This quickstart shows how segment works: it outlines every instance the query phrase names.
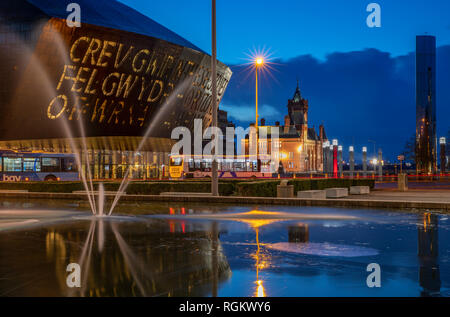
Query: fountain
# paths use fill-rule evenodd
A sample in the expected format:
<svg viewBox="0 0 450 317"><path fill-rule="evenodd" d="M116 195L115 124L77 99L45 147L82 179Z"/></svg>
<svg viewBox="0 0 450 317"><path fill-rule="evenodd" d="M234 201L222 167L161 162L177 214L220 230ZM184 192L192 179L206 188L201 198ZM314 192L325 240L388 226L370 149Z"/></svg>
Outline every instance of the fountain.
<svg viewBox="0 0 450 317"><path fill-rule="evenodd" d="M134 163L136 154L140 152L145 144L148 138L159 124L166 113L173 110L176 100L191 81L189 78L178 85L166 98L165 102L157 111L153 117L152 122L149 124L138 145L133 152L133 161L127 168L117 191L107 212L104 210L106 201L104 185L99 183L97 192L94 191L94 185L90 162L88 155L88 148L86 139L86 129L81 114L80 97L77 92L72 89L70 95L71 99L74 103L74 120L78 120L78 131L75 131L70 124L69 115L66 111L60 116L62 127L72 153L74 153L80 176L92 214L99 217L111 216L120 199L125 193L131 179L130 178L131 167ZM35 74L39 81L42 88L41 92L48 96L50 99L58 95L54 85L44 67L35 54L28 48L26 44L21 43L22 48L29 60L30 71ZM65 65L70 65L71 62L67 53L69 51L60 34L56 31L52 31L51 35L57 48L57 55ZM73 78L77 75L72 68L67 68L67 75ZM57 101L54 106L57 111L63 111L63 105ZM86 162L86 168L83 172L82 161ZM20 89L17 90L16 95L20 94ZM75 134L80 137L75 138ZM44 27L42 24L39 28Z"/></svg>
<svg viewBox="0 0 450 317"><path fill-rule="evenodd" d="M158 110L152 121L145 132L137 148L134 153L133 158L134 158L136 153L140 152L145 142L148 137L153 131L154 127L162 121L161 119L162 115L168 111L170 111L175 104L174 99L178 98L179 92L184 90L189 82L188 80L184 80L169 96L164 103ZM131 165L129 165L125 174L122 180L109 211L108 216L110 216L117 204L121 197L125 192L130 182L129 175L131 169Z"/></svg>
<svg viewBox="0 0 450 317"><path fill-rule="evenodd" d="M91 211L95 216L97 213L93 190L93 184L92 177L89 165L89 160L86 160L87 163L88 177L82 173L81 155L75 143L73 135L68 123L66 115L64 113L62 122L62 126L69 142L69 145L72 151L75 155L76 162L78 167L83 185L86 191ZM42 92L49 96L50 99L57 94L57 93L47 73L41 63L36 56L25 43L20 42L20 46L22 51L29 60L28 65L30 72L37 75L40 80L39 82L44 91ZM59 56L66 62L69 60L64 50L65 46L59 34L53 31L53 35L57 44ZM81 140L86 154L87 155L86 147L85 129L82 120L78 120L80 133L82 136ZM20 84L13 98L17 98L21 91ZM78 100L73 92L74 100ZM41 25L36 28L41 28L45 26ZM17 36L19 42L20 36ZM79 105L75 106L79 109Z"/></svg>
<svg viewBox="0 0 450 317"><path fill-rule="evenodd" d="M88 172L87 178L82 172L82 168L80 154L73 141L73 137L68 124L67 114L64 114L63 124L73 152L76 153L77 161L78 166L89 201L93 215L102 217L106 215L103 210L106 199L103 184L100 184L97 197L98 203L98 210L96 210L95 197L92 174L89 162L87 149L85 128L82 119L78 118L78 123L79 133L81 137L83 151L85 155L86 168ZM191 81L186 79L174 89L167 98L164 103L157 111L137 147L132 154L133 162L128 166L123 178L115 195L107 216L111 216L116 206L120 199L125 193L130 181L129 175L137 153L139 153L156 126L161 122L162 117L165 113L170 112L176 103L175 100ZM53 32L59 55L63 58L66 65L70 64L69 58L66 52L68 51L59 33ZM79 102L80 99L72 89L72 99L76 102L75 106L79 115L81 112ZM69 71L72 77L76 76L71 69ZM52 92L55 95L54 89Z"/></svg>

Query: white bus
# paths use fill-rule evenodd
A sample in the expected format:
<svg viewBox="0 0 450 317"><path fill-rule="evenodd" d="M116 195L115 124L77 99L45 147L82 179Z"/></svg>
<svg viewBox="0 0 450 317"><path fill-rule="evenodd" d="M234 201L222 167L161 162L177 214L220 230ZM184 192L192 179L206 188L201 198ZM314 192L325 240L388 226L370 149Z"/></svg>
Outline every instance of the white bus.
<svg viewBox="0 0 450 317"><path fill-rule="evenodd" d="M218 159L218 174L219 178L273 178L273 169L271 165L270 156L267 155L267 158L263 157L259 159L254 159L248 156L234 156L233 159L225 158ZM170 157L169 173L171 178L175 179L186 178L211 178L212 161L212 156L198 156L192 155L188 156L180 155L175 155Z"/></svg>

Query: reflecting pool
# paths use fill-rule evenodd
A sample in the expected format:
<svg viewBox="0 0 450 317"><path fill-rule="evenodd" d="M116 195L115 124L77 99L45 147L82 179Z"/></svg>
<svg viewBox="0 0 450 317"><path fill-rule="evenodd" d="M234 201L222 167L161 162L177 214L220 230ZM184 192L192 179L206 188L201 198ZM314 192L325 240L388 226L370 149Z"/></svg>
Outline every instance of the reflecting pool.
<svg viewBox="0 0 450 317"><path fill-rule="evenodd" d="M257 296L450 296L450 223L447 215L433 212L278 206L243 206L153 203L123 203L116 209L114 217L93 218L89 215L86 202L37 200L24 202L9 200L0 203L0 296ZM366 266L375 262L381 267L381 287L368 288L366 281L369 273ZM80 265L80 287L67 287L67 266L72 262Z"/></svg>

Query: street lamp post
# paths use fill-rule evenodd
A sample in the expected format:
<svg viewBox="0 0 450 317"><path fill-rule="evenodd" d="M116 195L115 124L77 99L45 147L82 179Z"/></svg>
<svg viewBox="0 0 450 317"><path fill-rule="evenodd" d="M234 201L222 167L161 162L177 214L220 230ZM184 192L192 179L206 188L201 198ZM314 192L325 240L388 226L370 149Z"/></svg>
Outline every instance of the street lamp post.
<svg viewBox="0 0 450 317"><path fill-rule="evenodd" d="M211 62L212 80L212 127L216 128L218 124L217 113L217 57L216 34L216 0L212 0L212 58ZM211 190L212 196L219 196L218 185L218 164L216 159L217 147L218 144L217 135L214 135L214 150L212 160L212 169L211 186Z"/></svg>
<svg viewBox="0 0 450 317"><path fill-rule="evenodd" d="M362 149L363 155L363 175L364 177L367 176L367 147L363 147Z"/></svg>
<svg viewBox="0 0 450 317"><path fill-rule="evenodd" d="M440 140L440 159L441 173L443 176L446 172L446 139L445 137L441 137Z"/></svg>
<svg viewBox="0 0 450 317"><path fill-rule="evenodd" d="M349 148L349 152L350 170L350 177L353 178L354 174L355 165L354 156L354 146L350 146Z"/></svg>
<svg viewBox="0 0 450 317"><path fill-rule="evenodd" d="M257 57L255 61L255 72L256 76L255 95L255 124L256 132L258 135L258 121L259 117L258 112L258 68L264 65L264 59L261 57Z"/></svg>
<svg viewBox="0 0 450 317"><path fill-rule="evenodd" d="M336 178L338 177L338 141L337 139L333 139L332 144L332 157L333 163L332 165L333 177Z"/></svg>
<svg viewBox="0 0 450 317"><path fill-rule="evenodd" d="M382 151L381 147L378 151L378 174L379 180L382 180L383 168L383 162Z"/></svg>
<svg viewBox="0 0 450 317"><path fill-rule="evenodd" d="M256 76L255 89L255 123L256 143L256 159L258 159L259 145L259 140L258 121L259 117L258 112L258 68L263 66L264 64L264 59L261 57L257 57L254 62L255 64L255 72Z"/></svg>
<svg viewBox="0 0 450 317"><path fill-rule="evenodd" d="M323 172L326 176L328 172L328 151L329 141L325 141L324 143L323 141L322 147L323 165Z"/></svg>

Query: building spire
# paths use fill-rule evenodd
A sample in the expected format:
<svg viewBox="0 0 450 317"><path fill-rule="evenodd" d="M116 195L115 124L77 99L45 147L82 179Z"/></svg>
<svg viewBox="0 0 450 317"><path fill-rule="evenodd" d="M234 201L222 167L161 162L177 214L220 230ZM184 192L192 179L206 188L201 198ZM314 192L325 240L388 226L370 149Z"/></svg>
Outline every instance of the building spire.
<svg viewBox="0 0 450 317"><path fill-rule="evenodd" d="M297 85L293 100L296 102L300 102L301 100L301 94L299 86L299 81L297 78Z"/></svg>

